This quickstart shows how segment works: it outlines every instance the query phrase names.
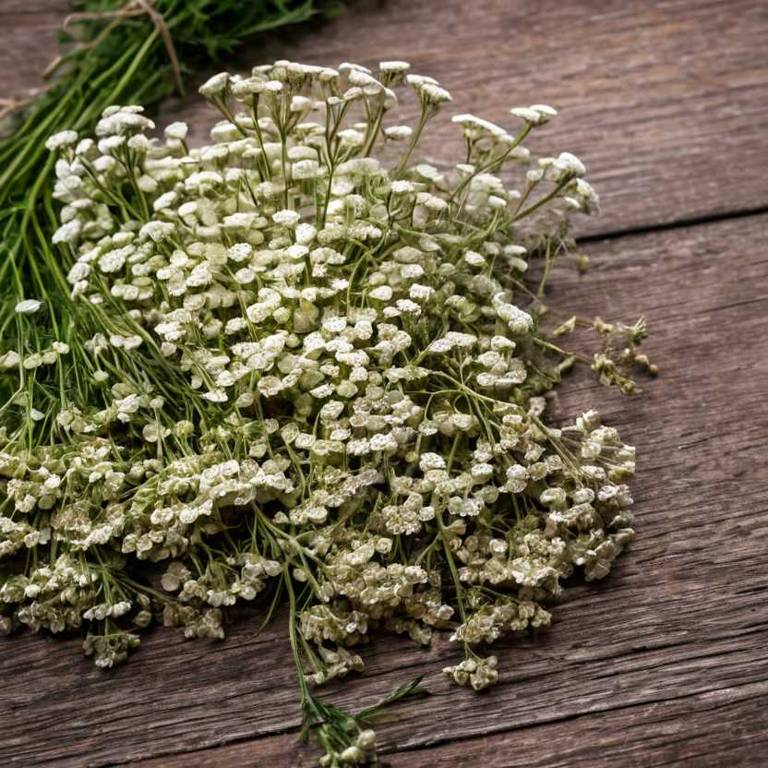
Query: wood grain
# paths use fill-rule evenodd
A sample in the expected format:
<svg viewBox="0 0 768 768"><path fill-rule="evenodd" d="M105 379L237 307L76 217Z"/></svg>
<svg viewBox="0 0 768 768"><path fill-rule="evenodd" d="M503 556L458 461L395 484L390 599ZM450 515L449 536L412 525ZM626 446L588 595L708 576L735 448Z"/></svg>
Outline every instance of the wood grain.
<svg viewBox="0 0 768 768"><path fill-rule="evenodd" d="M553 152L568 149L584 159L604 203L604 215L582 228L584 233L614 232L765 207L768 202L768 174L764 173L768 146L768 5L762 0L672 0L651 3L638 0L432 0L428 2L351 0L347 13L318 30L313 28L277 35L272 42L247 49L232 66L245 66L280 56L332 64L345 60L373 63L381 59L408 58L418 71L438 77L454 96L453 112L477 111L492 120L505 121L508 107L535 102L551 103L563 113L534 143ZM37 0L26 9L18 0L4 0L11 12L0 28L0 65L13 75L4 81L0 92L36 86L33 73L51 60L52 18L67 6L62 0ZM213 116L194 97L185 104L173 103L163 111L163 121L182 116L193 122L196 140L204 138ZM455 128L445 119L431 133L427 148L437 162L453 158Z"/></svg>
<svg viewBox="0 0 768 768"><path fill-rule="evenodd" d="M761 711L765 706L765 683L744 688L619 709L604 713L563 718L533 729L520 729L501 742L493 734L447 744L398 752L386 756L385 763L391 768L420 768L430 766L451 766L457 768L571 768L578 766L612 767L618 764L632 766L694 766L698 768L721 768L725 766L763 765L761 750L765 748L764 717ZM138 768L185 768L191 764L199 768L217 768L221 766L286 765L309 767L314 764L297 748L295 736L287 734L261 739L256 749L253 743L238 743L224 748L204 750L185 755L152 759L134 764Z"/></svg>
<svg viewBox="0 0 768 768"><path fill-rule="evenodd" d="M393 766L479 765L504 766L608 766L717 765L717 755L740 758L734 765L759 766L768 749L768 610L763 593L768 586L768 510L764 459L768 434L764 381L768 370L768 256L763 242L768 216L757 216L589 244L592 272L582 279L563 265L555 277L552 301L585 313L632 317L645 309L653 335L649 348L664 372L641 397L625 398L597 388L582 374L571 379L558 405L564 415L599 402L606 417L639 447L640 469L636 485L639 540L605 583L571 588L550 632L499 646L503 667L500 685L485 696L448 688L438 671L455 656L444 637L426 652L400 639L379 640L366 649L368 673L338 690L337 700L354 707L370 702L397 684L426 671L431 698L398 705L379 731ZM137 763L142 766L311 765L311 753L298 748L296 693L281 622L257 638L252 623L240 622L223 644L185 643L172 630L154 630L129 664L107 675L80 657L77 641L53 641L27 635L0 643L0 675L4 681L1 744L8 766L99 766Z"/></svg>
<svg viewBox="0 0 768 768"><path fill-rule="evenodd" d="M500 645L501 683L484 697L447 687L438 670L456 657L444 637L426 651L397 638L378 639L365 650L368 672L327 694L356 709L422 672L433 696L396 706L379 728L386 759L394 768L467 767L508 768L714 766L761 768L768 763L768 475L765 458L768 441L768 254L765 243L768 215L742 215L768 204L768 57L765 53L768 6L755 0L672 0L654 3L622 0L493 0L372 3L358 0L343 17L315 30L282 34L266 47L248 51L232 66L279 56L323 62L409 57L417 70L439 77L454 94L454 111L477 111L500 121L511 103L550 102L563 109L563 117L542 134L541 145L582 155L603 198L605 214L582 229L593 267L584 279L564 266L558 269L550 297L553 304L611 319L647 315L652 333L648 348L663 373L640 397L627 399L596 387L585 373L572 376L556 404L563 417L595 404L638 448L637 508L639 540L603 584L572 587L549 632ZM315 753L299 746L297 693L281 620L258 636L253 621L236 622L223 643L185 642L174 630L152 630L130 663L106 675L81 656L78 642L25 635L0 642L0 764L11 767L135 765L144 768L223 766L309 767ZM34 73L51 59L55 25L65 12L65 0L0 0L0 64L5 72L0 97L35 85ZM199 139L211 117L194 100L165 106L163 119L188 116ZM449 127L433 132L427 150L439 162L450 156ZM601 234L663 227L658 231L601 240ZM724 220L675 228L671 224L719 218Z"/></svg>
<svg viewBox="0 0 768 768"><path fill-rule="evenodd" d="M46 2L50 10L21 13L17 8L6 8L4 4L7 0L0 0L0 70L3 74L0 84L0 99L14 99L24 102L45 86L41 75L58 53L57 42L58 31L65 16L67 2Z"/></svg>

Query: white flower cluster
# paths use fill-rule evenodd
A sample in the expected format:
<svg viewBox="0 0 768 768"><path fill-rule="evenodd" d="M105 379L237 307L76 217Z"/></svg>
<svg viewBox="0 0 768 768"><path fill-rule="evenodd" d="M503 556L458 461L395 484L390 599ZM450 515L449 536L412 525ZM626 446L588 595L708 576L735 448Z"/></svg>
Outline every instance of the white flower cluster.
<svg viewBox="0 0 768 768"><path fill-rule="evenodd" d="M411 159L425 126L451 96L432 79L411 74L405 62L384 62L376 73L349 63L334 69L279 61L243 77L218 74L200 89L222 114L209 146L188 149L184 124L173 123L159 140L139 107L110 107L90 138L66 131L48 142L58 153L56 195L62 205L55 242L68 245L73 257L68 281L92 328L81 353L92 381L92 400L64 402L54 418L57 440L31 452L7 433L1 460L0 556L22 564L0 587L0 609L20 622L57 631L86 622L92 630L85 648L106 666L123 659L137 641L129 629L149 623L151 606L162 608L165 624L182 626L188 636L221 637L222 610L266 591L290 594L308 680L316 684L361 668L361 658L347 649L383 626L428 643L432 628L451 628L466 661L446 671L454 681L480 690L496 680L496 658L478 658L471 646L550 622L543 604L561 593L561 581L580 569L588 578L601 578L632 535L625 478L634 470L634 453L590 411L570 427L554 430L542 423L543 393L558 380L562 358L542 343L538 312L522 286L525 270L562 238L571 213L593 211L597 200L576 157L533 158L522 141L556 112L542 105L513 110L514 132L469 114L455 116L468 150L462 162L447 171ZM414 92L422 110L416 126L388 125L402 85ZM125 563L165 562L161 595L128 575ZM2 365L27 369L31 364L19 353L5 352ZM41 308L30 298L16 308L22 316Z"/></svg>

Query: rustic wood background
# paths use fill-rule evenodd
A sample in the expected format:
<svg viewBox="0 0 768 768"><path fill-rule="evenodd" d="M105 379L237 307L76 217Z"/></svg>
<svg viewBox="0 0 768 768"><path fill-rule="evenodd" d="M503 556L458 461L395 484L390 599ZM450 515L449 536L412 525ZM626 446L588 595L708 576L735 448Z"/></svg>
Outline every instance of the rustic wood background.
<svg viewBox="0 0 768 768"><path fill-rule="evenodd" d="M463 767L566 767L768 766L768 469L768 248L768 4L763 0L473 0L357 0L343 17L316 29L286 33L268 47L248 50L240 63L282 56L321 63L408 58L416 71L438 77L454 95L456 111L475 111L501 121L508 106L542 101L560 107L563 115L538 140L555 151L570 149L586 161L605 213L579 229L593 268L585 278L561 268L551 296L578 311L616 319L647 315L652 335L647 347L663 372L638 398L622 398L595 387L587 376L575 375L559 399L564 415L596 402L640 454L636 485L638 541L603 584L572 588L547 635L508 642L498 650L503 668L500 684L483 697L447 687L438 670L454 656L444 640L423 651L400 639L377 640L366 650L367 674L328 692L354 708L421 672L433 696L395 706L379 728L386 763L397 768ZM129 664L105 675L80 655L79 643L25 635L0 642L0 763L4 766L132 766L136 768L247 766L311 766L314 756L297 742L299 717L293 672L281 622L258 636L251 622L233 625L223 643L185 642L174 630L154 629ZM55 51L54 32L66 12L67 0L0 0L0 97L24 95ZM166 106L164 119L184 116L201 137L211 119L195 99ZM437 159L447 156L449 127L433 131L428 148Z"/></svg>

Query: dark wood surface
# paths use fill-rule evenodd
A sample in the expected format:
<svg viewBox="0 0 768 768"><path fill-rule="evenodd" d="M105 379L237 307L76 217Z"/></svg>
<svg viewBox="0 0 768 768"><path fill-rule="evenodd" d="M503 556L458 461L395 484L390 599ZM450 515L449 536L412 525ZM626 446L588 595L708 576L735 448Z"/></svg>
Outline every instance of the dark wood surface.
<svg viewBox="0 0 768 768"><path fill-rule="evenodd" d="M366 675L327 691L343 704L362 705L421 672L433 696L396 706L378 727L387 762L396 768L451 766L569 768L768 765L768 406L768 52L768 5L764 2L560 2L391 0L353 5L346 16L313 31L283 35L266 50L249 50L243 62L280 56L323 62L409 58L419 72L435 75L453 92L455 111L475 111L500 120L509 105L544 101L562 108L562 116L540 139L541 145L583 155L603 201L604 215L580 229L593 267L583 279L563 265L554 277L551 301L585 314L631 319L645 313L652 335L647 348L663 371L641 396L626 399L595 386L587 375L574 375L560 395L558 407L564 416L595 403L638 449L639 470L635 488L638 540L604 583L571 588L548 633L500 645L501 684L484 696L448 687L438 670L454 656L444 637L423 651L400 639L377 640L366 649ZM259 635L248 620L232 625L224 643L186 642L173 630L154 629L127 666L105 675L79 654L79 643L25 635L0 642L0 766L136 766L140 768L246 766L312 766L313 753L299 746L296 688L281 620ZM67 5L61 0L0 0L0 97L23 94L53 52L53 32ZM210 119L194 101L166 106L163 117L187 116L201 137ZM438 159L449 156L448 129L434 131L427 149Z"/></svg>

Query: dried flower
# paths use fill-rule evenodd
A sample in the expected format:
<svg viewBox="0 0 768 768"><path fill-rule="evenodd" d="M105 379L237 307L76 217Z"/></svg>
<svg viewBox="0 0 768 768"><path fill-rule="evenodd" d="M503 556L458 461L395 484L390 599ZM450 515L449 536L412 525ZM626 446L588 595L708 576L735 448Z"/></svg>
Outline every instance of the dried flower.
<svg viewBox="0 0 768 768"><path fill-rule="evenodd" d="M634 452L591 411L558 430L543 423L544 399L569 359L547 332L519 277L530 266L568 248L568 218L594 208L581 161L567 153L532 161L521 142L555 112L541 105L512 111L526 123L516 134L469 114L454 118L467 141L468 155L451 171L409 161L426 126L450 97L433 79L410 74L405 62L384 62L377 75L350 63L333 70L280 61L243 79L221 72L200 89L221 113L210 147L187 149L183 123L167 127L164 142L145 138L152 125L136 107L110 107L97 126L97 139L55 136L61 226L54 238L70 247L72 296L85 310L73 347L59 342L29 354L7 349L0 360L11 376L63 365L74 355L92 382L51 411L52 439L30 450L21 436L47 415L28 402L29 421L2 433L0 448L0 555L9 565L0 582L2 620L57 631L88 625L85 650L106 668L125 659L156 608L188 637L220 638L226 608L264 593L288 595L290 642L299 675L305 724L326 748L325 765L361 765L374 755L375 736L366 725L371 711L352 716L318 700L310 687L362 670L363 660L351 648L383 627L428 643L433 629L448 629L465 659L444 671L455 682L481 691L498 679L496 656L479 657L474 649L510 633L548 625L550 604L574 572L601 579L632 536L627 479L634 471ZM636 351L646 328L596 323L606 341L593 366L603 380L630 389L625 363L645 360ZM402 81L414 90L422 110L415 126L383 127ZM159 592L135 576L144 560L165 564ZM407 141L391 167L379 150L392 137ZM41 303L25 299L16 311L33 313Z"/></svg>

